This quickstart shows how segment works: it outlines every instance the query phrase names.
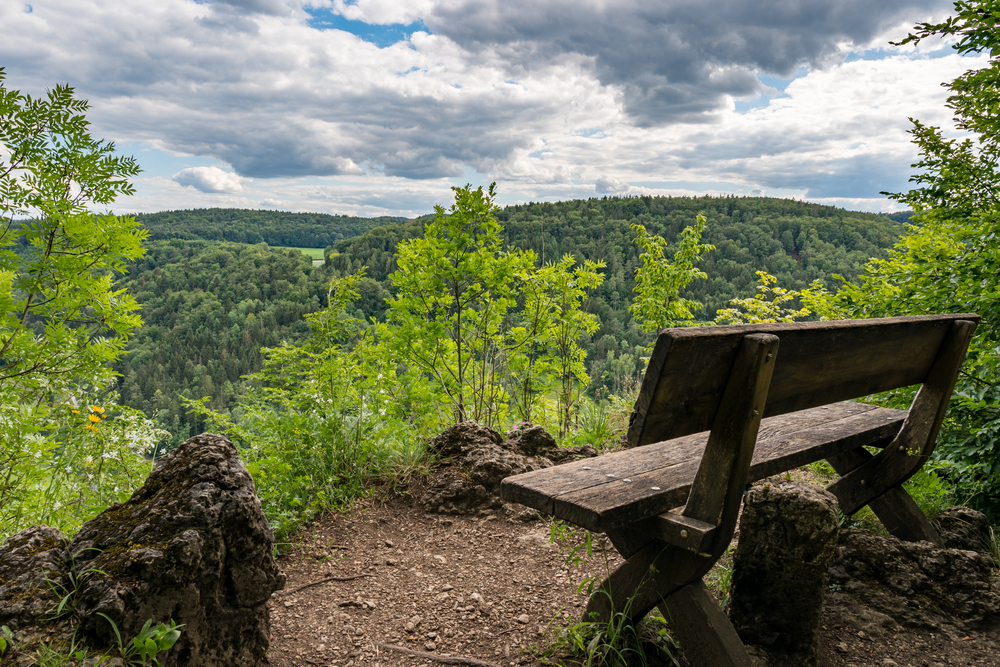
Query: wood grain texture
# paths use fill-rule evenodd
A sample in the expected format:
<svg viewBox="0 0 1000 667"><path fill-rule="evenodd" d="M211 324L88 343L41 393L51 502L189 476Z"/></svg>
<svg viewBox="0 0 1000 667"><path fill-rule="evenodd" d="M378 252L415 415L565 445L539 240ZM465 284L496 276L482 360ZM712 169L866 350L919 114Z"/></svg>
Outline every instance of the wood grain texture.
<svg viewBox="0 0 1000 667"><path fill-rule="evenodd" d="M708 433L701 433L673 440L621 451L507 478L502 482L501 495L504 500L523 504L595 532L621 527L684 505L708 439ZM747 481L753 481L863 445L883 446L897 434L906 416L905 412L850 401L764 419L761 423Z"/></svg>
<svg viewBox="0 0 1000 667"><path fill-rule="evenodd" d="M661 609L682 649L687 660L692 667L750 667L751 663L746 649L729 620L703 582L699 581L683 587L668 597Z"/></svg>
<svg viewBox="0 0 1000 667"><path fill-rule="evenodd" d="M720 528L713 525L672 511L651 517L643 521L637 530L647 534L651 537L688 550L697 553L708 552L717 538Z"/></svg>
<svg viewBox="0 0 1000 667"><path fill-rule="evenodd" d="M963 314L854 320L667 329L660 333L630 423L628 441L631 446L645 445L710 429L743 336L753 333L778 334L781 345L764 416L778 415L923 382L952 322L962 319L977 322L979 315Z"/></svg>
<svg viewBox="0 0 1000 667"><path fill-rule="evenodd" d="M950 324L947 335L943 338L924 383L914 400L906 420L896 438L879 454L830 485L827 489L836 496L844 513L851 514L912 476L924 463L933 451L937 436L976 323L968 320L958 320Z"/></svg>
<svg viewBox="0 0 1000 667"><path fill-rule="evenodd" d="M732 537L749 471L779 347L779 337L769 334L750 334L744 337L712 426L710 434L682 513L685 516L720 528L714 536L714 540L723 540L728 544Z"/></svg>

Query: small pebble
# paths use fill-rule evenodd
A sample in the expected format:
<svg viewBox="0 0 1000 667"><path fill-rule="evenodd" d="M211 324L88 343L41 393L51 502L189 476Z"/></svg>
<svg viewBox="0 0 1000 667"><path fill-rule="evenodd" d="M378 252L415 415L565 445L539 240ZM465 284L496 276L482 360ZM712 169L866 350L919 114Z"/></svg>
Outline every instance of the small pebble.
<svg viewBox="0 0 1000 667"><path fill-rule="evenodd" d="M516 621L521 624L527 624L530 620L530 618L528 614L522 614L516 618Z"/></svg>

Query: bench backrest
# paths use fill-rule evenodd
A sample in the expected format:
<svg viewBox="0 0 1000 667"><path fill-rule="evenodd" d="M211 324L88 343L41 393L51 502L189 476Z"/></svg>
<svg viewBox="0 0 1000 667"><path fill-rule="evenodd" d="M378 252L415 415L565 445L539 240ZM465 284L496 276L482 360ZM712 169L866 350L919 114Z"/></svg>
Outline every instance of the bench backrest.
<svg viewBox="0 0 1000 667"><path fill-rule="evenodd" d="M769 389L764 416L778 415L903 387L923 383L954 320L979 321L977 314L954 314L873 319L699 327L665 329L659 334L634 408L627 437L630 446L638 446L710 430L743 337L751 333L769 333L780 337L778 354Z"/></svg>

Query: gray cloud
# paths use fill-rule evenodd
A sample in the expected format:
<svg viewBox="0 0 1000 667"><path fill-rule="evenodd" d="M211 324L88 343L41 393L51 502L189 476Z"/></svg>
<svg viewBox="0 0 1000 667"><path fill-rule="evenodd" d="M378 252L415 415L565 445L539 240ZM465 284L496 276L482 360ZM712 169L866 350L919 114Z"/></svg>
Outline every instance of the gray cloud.
<svg viewBox="0 0 1000 667"><path fill-rule="evenodd" d="M293 7L291 4L282 0L216 0L212 4L217 7L222 6L228 6L241 13L249 13L264 14L278 16L286 16L292 13Z"/></svg>
<svg viewBox="0 0 1000 667"><path fill-rule="evenodd" d="M772 105L795 102L795 109L763 123L735 122L750 117L714 113L726 95L752 95L760 86L758 71L787 76L803 65L814 67L805 79L823 78L818 66L839 55L838 44L863 44L896 23L921 21L950 8L948 0L742 2L738 0L622 0L579 3L568 0L457 0L458 4L428 3L423 18L434 34L416 33L411 40L383 50L337 30L321 32L306 25L298 0L221 0L209 5L182 0L165 0L157 13L141 0L51 0L43 16L0 4L0 23L10 26L0 47L10 84L36 94L55 82L68 81L95 104L90 116L98 135L122 141L145 141L172 152L216 158L256 181L250 185L196 173L174 174L176 181L205 193L259 191L263 178L378 175L422 180L418 188L356 200L356 206L405 207L439 188L431 179L464 180L469 170L545 195L629 192L627 181L721 179L773 188L803 188L813 196L876 196L879 189L904 188L911 154L889 154L880 143L891 128L905 141L905 118L928 107L890 109L899 125L890 127L887 111L890 101L926 99L925 89L939 96L937 60L920 62L919 85L837 105L808 88ZM862 85L854 79L815 87L837 91L889 89L893 86L875 75ZM842 148L863 139L874 143L867 157L844 158ZM357 188L382 187L393 179L356 178ZM720 124L663 126L721 117Z"/></svg>
<svg viewBox="0 0 1000 667"><path fill-rule="evenodd" d="M771 0L755 3L738 0L687 0L578 2L574 0L539 2L535 0L469 0L437 7L423 20L433 30L474 51L504 47L504 54L529 71L551 58L570 53L591 57L601 84L620 87L624 109L638 126L712 120L706 113L720 108L725 95L747 96L762 88L755 71L787 77L804 65L815 67L838 55L841 44L862 45L900 22L913 22L948 5L938 0L833 0Z"/></svg>

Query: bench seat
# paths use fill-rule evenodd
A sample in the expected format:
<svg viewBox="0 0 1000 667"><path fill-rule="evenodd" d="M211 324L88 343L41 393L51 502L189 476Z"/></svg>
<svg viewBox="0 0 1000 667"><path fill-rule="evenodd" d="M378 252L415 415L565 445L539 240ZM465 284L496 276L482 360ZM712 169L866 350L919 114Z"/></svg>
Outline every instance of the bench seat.
<svg viewBox="0 0 1000 667"><path fill-rule="evenodd" d="M626 526L684 505L701 460L710 432L690 435L509 477L502 482L501 495L504 500L522 504L594 532L601 532ZM810 463L865 446L885 447L899 431L907 415L906 411L888 409L851 401L842 402L767 418L761 421L748 479L752 482Z"/></svg>

